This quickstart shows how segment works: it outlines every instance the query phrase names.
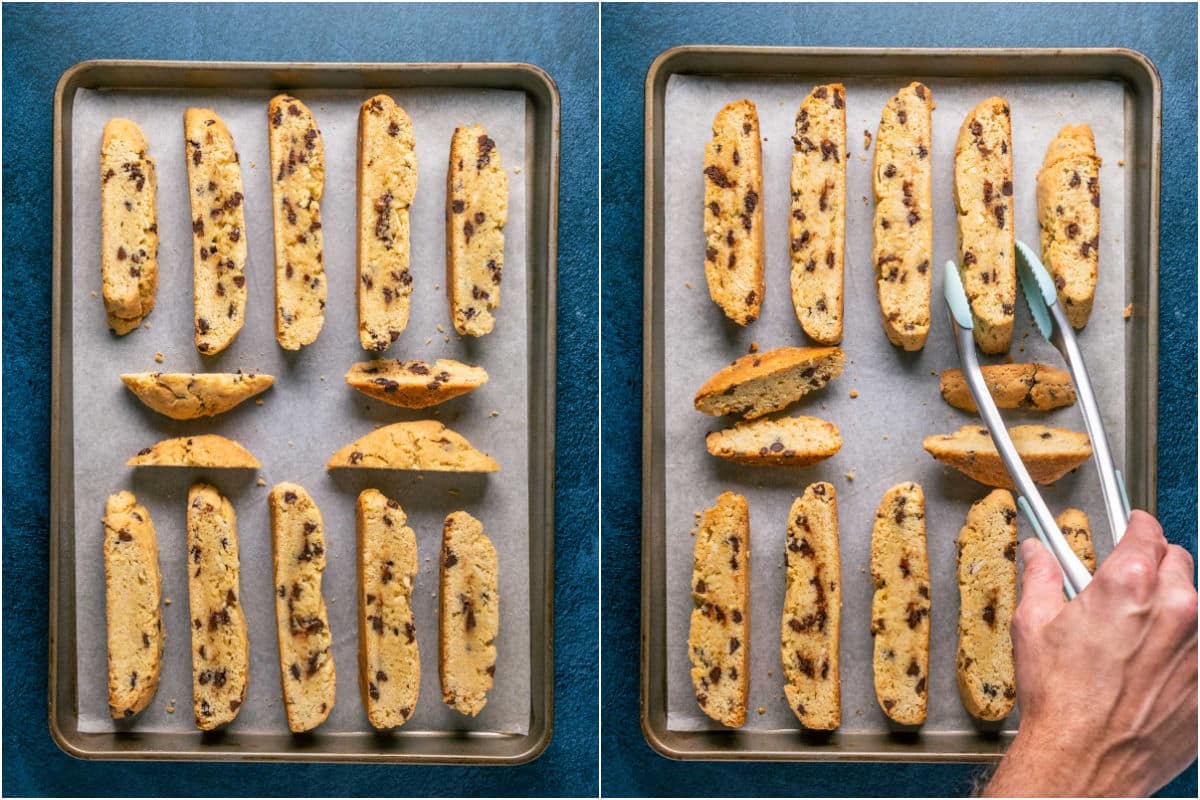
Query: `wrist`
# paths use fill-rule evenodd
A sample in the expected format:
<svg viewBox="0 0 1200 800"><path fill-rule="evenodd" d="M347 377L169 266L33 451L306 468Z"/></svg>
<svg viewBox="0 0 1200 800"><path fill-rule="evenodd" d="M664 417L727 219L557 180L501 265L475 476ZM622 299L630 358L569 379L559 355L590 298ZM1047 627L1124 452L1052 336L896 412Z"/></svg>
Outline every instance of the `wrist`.
<svg viewBox="0 0 1200 800"><path fill-rule="evenodd" d="M993 777L981 794L992 797L1007 796L1094 796L1099 789L1097 770L1083 742L1064 732L1049 731L1045 734L1022 721L1022 725Z"/></svg>

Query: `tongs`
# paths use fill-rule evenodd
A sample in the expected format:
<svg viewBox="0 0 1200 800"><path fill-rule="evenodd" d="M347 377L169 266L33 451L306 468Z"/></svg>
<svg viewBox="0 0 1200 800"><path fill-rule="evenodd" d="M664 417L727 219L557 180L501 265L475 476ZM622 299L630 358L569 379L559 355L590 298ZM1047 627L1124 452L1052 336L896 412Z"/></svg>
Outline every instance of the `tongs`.
<svg viewBox="0 0 1200 800"><path fill-rule="evenodd" d="M1072 599L1087 586L1091 578L1090 573L1070 547L1025 466L1019 457L981 372L973 334L973 321L968 300L956 264L950 260L945 268L944 293L955 334L955 341L966 383L1003 462L1019 493L1017 505L1028 519L1038 537L1054 556L1062 569L1066 594ZM1099 474L1103 497L1114 544L1123 536L1131 512L1122 475L1114 463L1091 382L1072 328L1058 302L1054 284L1048 272L1028 246L1018 240L1016 244L1016 260L1022 293L1040 333L1063 355L1072 378Z"/></svg>

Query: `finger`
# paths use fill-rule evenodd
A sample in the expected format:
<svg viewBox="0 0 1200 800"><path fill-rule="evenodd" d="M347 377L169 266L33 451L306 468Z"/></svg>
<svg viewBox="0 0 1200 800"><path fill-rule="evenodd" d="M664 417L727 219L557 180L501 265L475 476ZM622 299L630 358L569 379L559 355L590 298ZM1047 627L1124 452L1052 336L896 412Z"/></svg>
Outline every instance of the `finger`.
<svg viewBox="0 0 1200 800"><path fill-rule="evenodd" d="M1194 562L1189 552L1180 546L1172 544L1168 546L1166 554L1160 563L1159 568L1160 578L1170 585L1183 585L1194 588L1195 569Z"/></svg>
<svg viewBox="0 0 1200 800"><path fill-rule="evenodd" d="M1119 558L1132 554L1150 558L1157 565L1166 554L1168 544L1158 521L1152 516L1141 510L1133 510L1125 534L1114 550L1112 556Z"/></svg>
<svg viewBox="0 0 1200 800"><path fill-rule="evenodd" d="M1062 609L1066 602L1063 592L1063 576L1056 559L1036 538L1029 538L1022 544L1021 555L1024 566L1020 589L1020 600L1016 613L1022 627L1039 628L1054 618Z"/></svg>

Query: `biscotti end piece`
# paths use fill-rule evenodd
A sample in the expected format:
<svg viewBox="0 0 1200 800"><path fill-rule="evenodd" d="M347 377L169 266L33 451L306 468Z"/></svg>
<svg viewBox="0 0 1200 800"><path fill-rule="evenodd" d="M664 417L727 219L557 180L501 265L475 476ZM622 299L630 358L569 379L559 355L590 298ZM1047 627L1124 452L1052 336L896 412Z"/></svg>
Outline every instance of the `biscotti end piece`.
<svg viewBox="0 0 1200 800"><path fill-rule="evenodd" d="M327 463L327 469L344 468L364 468L461 472L496 472L500 466L489 456L477 450L462 436L433 419L413 422L400 422L377 429L336 452Z"/></svg>
<svg viewBox="0 0 1200 800"><path fill-rule="evenodd" d="M691 616L688 642L692 679L699 707L710 717L728 727L737 728L744 724L749 690L750 597L749 590L750 558L750 534L748 505L744 497L726 491L718 497L716 505L703 511L696 534L691 588L694 607Z"/></svg>
<svg viewBox="0 0 1200 800"><path fill-rule="evenodd" d="M1084 511L1078 509L1070 508L1064 511L1056 518L1056 522L1072 550L1083 563L1090 573L1094 573L1096 568L1096 560L1088 516Z"/></svg>
<svg viewBox="0 0 1200 800"><path fill-rule="evenodd" d="M830 457L840 449L842 442L837 425L814 417L784 417L777 419L763 419L737 425L733 428L710 433L706 439L706 446L710 454L744 464L756 466L808 466Z"/></svg>
<svg viewBox="0 0 1200 800"><path fill-rule="evenodd" d="M508 212L508 179L495 142L480 125L456 128L451 142L446 201L446 281L452 322L459 335L482 336L492 331L495 323L492 311L499 308L501 275L504 264L504 233Z"/></svg>
<svg viewBox="0 0 1200 800"><path fill-rule="evenodd" d="M111 716L115 719L132 717L150 704L159 685L165 636L161 618L161 581L156 534L148 510L137 503L134 495L126 490L108 497L104 521L104 551L108 668L108 699Z"/></svg>
<svg viewBox="0 0 1200 800"><path fill-rule="evenodd" d="M1017 551L1016 507L1008 490L997 489L972 505L957 541L957 570L960 604L958 630L957 679L960 696L965 707L973 716L986 721L1001 720L1012 711L1016 695L1012 645L1010 627L1016 603Z"/></svg>
<svg viewBox="0 0 1200 800"><path fill-rule="evenodd" d="M706 242L705 271L710 296L728 318L739 325L747 326L758 319L765 291L765 253L762 196L762 164L760 132L756 107L751 101L742 99L728 104L717 113L713 123L713 139L706 145L704 163L704 230Z"/></svg>
<svg viewBox="0 0 1200 800"><path fill-rule="evenodd" d="M212 468L257 468L261 466L258 460L238 442L219 435L208 434L167 439L144 449L126 462L128 466L192 467Z"/></svg>
<svg viewBox="0 0 1200 800"><path fill-rule="evenodd" d="M806 728L831 731L839 726L841 715L839 662L841 590L838 519L836 492L831 483L813 483L792 503L787 522L786 551L786 588L781 627L781 649L785 679L785 695L794 713Z"/></svg>
<svg viewBox="0 0 1200 800"><path fill-rule="evenodd" d="M274 376L254 373L153 373L121 374L121 379L128 389L146 406L172 419L185 420L214 416L226 412L247 399L264 391L274 383Z"/></svg>
<svg viewBox="0 0 1200 800"><path fill-rule="evenodd" d="M1074 404L1076 395L1068 372L1039 363L1014 363L982 366L982 375L990 393L998 408L1046 411ZM961 369L943 370L940 380L940 390L945 401L951 406L970 412L978 411Z"/></svg>
<svg viewBox="0 0 1200 800"><path fill-rule="evenodd" d="M497 652L495 642L499 625L498 558L492 543L484 533L482 523L466 512L454 512L445 518L441 558L439 604L439 671L444 702L462 714L477 716L487 703L487 694L493 685Z"/></svg>
<svg viewBox="0 0 1200 800"><path fill-rule="evenodd" d="M1097 154L1091 129L1086 125L1068 125L1062 129L1048 147L1042 167L1037 176L1038 219L1043 260L1054 279L1058 298L1072 326L1079 330L1086 325L1092 309L1098 276L1100 209L1099 171L1102 162Z"/></svg>
<svg viewBox="0 0 1200 800"><path fill-rule="evenodd" d="M802 397L825 386L843 372L845 361L842 351L835 347L784 347L763 353L753 353L740 358L711 377L697 393L694 403L697 410L710 415L738 414L747 419L753 419L785 408Z"/></svg>
<svg viewBox="0 0 1200 800"><path fill-rule="evenodd" d="M110 328L121 336L139 326L154 307L157 284L157 256L159 243L156 200L157 184L156 162L148 153L148 144L140 127L130 120L115 118L106 124L103 132L100 159L101 187L102 295Z"/></svg>
<svg viewBox="0 0 1200 800"><path fill-rule="evenodd" d="M1024 425L1011 427L1008 432L1017 452L1033 480L1042 484L1052 484L1091 457L1092 450L1086 433L1037 425ZM986 485L1010 490L1015 488L986 427L970 425L962 427L954 433L926 437L922 445L935 459Z"/></svg>
<svg viewBox="0 0 1200 800"><path fill-rule="evenodd" d="M379 94L365 101L360 108L358 135L358 281L356 285L360 345L367 351L379 352L388 348L405 329L408 321L413 280L410 268L410 227L409 210L417 190L417 165L413 124L407 113L386 94Z"/></svg>
<svg viewBox="0 0 1200 800"><path fill-rule="evenodd" d="M484 369L448 359L439 359L432 363L419 361L377 360L354 364L345 376L346 382L358 391L388 404L405 408L426 408L472 391L487 382L488 376Z"/></svg>

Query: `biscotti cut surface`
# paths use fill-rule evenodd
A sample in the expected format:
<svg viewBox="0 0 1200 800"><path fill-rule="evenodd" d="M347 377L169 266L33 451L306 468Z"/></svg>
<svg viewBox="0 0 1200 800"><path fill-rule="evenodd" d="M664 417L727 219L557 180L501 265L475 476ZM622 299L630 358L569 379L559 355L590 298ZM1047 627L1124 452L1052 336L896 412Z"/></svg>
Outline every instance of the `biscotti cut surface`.
<svg viewBox="0 0 1200 800"><path fill-rule="evenodd" d="M756 106L748 100L740 100L727 105L718 112L712 125L713 137L706 145L704 163L704 231L706 242L705 271L710 297L730 320L744 326L758 320L765 291L765 260L761 143Z"/></svg>
<svg viewBox="0 0 1200 800"><path fill-rule="evenodd" d="M705 440L709 454L749 465L776 466L807 466L832 456L840 449L842 443L837 425L814 417L784 417L777 419L763 419L738 425L733 428L710 433Z"/></svg>
<svg viewBox="0 0 1200 800"><path fill-rule="evenodd" d="M462 472L496 472L500 466L489 456L477 450L463 437L436 421L424 420L413 422L400 422L377 429L336 452L327 463L327 468L365 468Z"/></svg>
<svg viewBox="0 0 1200 800"><path fill-rule="evenodd" d="M750 558L750 534L748 505L744 497L726 491L718 497L716 505L703 511L696 534L691 589L694 606L691 616L688 642L692 681L700 708L710 717L728 727L739 727L744 724L749 690L750 597L749 590Z"/></svg>
<svg viewBox="0 0 1200 800"><path fill-rule="evenodd" d="M1088 125L1068 125L1063 128L1049 146L1037 178L1038 217L1043 261L1054 278L1058 298L1072 326L1079 330L1085 326L1091 313L1098 276L1100 213L1099 173L1101 161L1096 152L1092 131Z"/></svg>
<svg viewBox="0 0 1200 800"><path fill-rule="evenodd" d="M986 385L998 408L1046 411L1074 404L1076 395L1068 372L1039 363L1014 363L982 366L981 370ZM966 411L977 412L977 408L961 369L954 368L942 371L940 382L941 395L949 405Z"/></svg>
<svg viewBox="0 0 1200 800"><path fill-rule="evenodd" d="M840 84L816 86L802 102L796 117L790 184L791 196L789 227L791 270L790 284L794 310L804 332L816 342L828 345L840 343L843 326L843 266L845 238L846 129L844 87Z"/></svg>
<svg viewBox="0 0 1200 800"><path fill-rule="evenodd" d="M144 449L126 462L128 466L196 467L216 468L259 468L260 462L238 442L219 435L208 434L167 439Z"/></svg>
<svg viewBox="0 0 1200 800"><path fill-rule="evenodd" d="M410 227L409 210L417 190L417 166L414 129L410 117L388 95L380 94L365 101L360 110L358 136L358 233L357 245L358 273L357 293L359 338L362 349L378 352L385 350L405 329L408 321L413 280L410 269Z"/></svg>
<svg viewBox="0 0 1200 800"><path fill-rule="evenodd" d="M218 415L231 409L245 400L263 392L273 384L274 376L254 373L153 373L121 374L121 379L129 390L146 406L173 419L185 420Z"/></svg>
<svg viewBox="0 0 1200 800"><path fill-rule="evenodd" d="M1056 522L1072 550L1083 563L1090 573L1094 573L1096 568L1096 561L1089 521L1086 513L1080 509L1068 508L1056 517Z"/></svg>
<svg viewBox="0 0 1200 800"><path fill-rule="evenodd" d="M121 336L137 327L154 306L157 284L158 231L156 198L157 184L156 162L148 154L148 144L141 129L129 119L112 119L105 125L100 153L102 258L102 293L109 327Z"/></svg>
<svg viewBox="0 0 1200 800"><path fill-rule="evenodd" d="M768 352L751 354L740 358L711 377L697 393L694 402L697 411L714 416L737 414L749 420L785 408L805 395L822 388L843 372L845 361L842 351L835 347L783 347Z"/></svg>
<svg viewBox="0 0 1200 800"><path fill-rule="evenodd" d="M165 636L161 618L161 579L155 530L147 509L137 503L133 493L122 491L108 497L104 522L104 551L108 669L108 701L112 718L129 718L141 711L152 701L159 684Z"/></svg>
<svg viewBox="0 0 1200 800"><path fill-rule="evenodd" d="M439 669L443 700L447 705L464 714L475 716L485 707L488 692L493 686L497 653L495 642L499 626L498 559L494 547L483 531L483 524L466 512L455 512L447 516L444 523L440 570L439 615Z"/></svg>
<svg viewBox="0 0 1200 800"><path fill-rule="evenodd" d="M451 141L446 200L446 280L452 324L460 335L482 336L492 331L495 323L492 311L499 308L501 275L504 264L504 232L508 211L508 179L495 142L481 125L456 128Z"/></svg>
<svg viewBox="0 0 1200 800"><path fill-rule="evenodd" d="M426 408L472 391L487 382L488 376L484 369L448 359L439 359L432 363L420 361L378 360L354 364L345 376L346 382L355 389L369 396L395 406L406 408Z"/></svg>
<svg viewBox="0 0 1200 800"><path fill-rule="evenodd" d="M1042 484L1052 484L1088 459L1093 453L1086 433L1037 425L1022 425L1009 428L1008 432L1017 452L1033 480ZM962 426L956 433L926 437L922 446L937 460L988 486L1011 489L1015 487L985 426Z"/></svg>

